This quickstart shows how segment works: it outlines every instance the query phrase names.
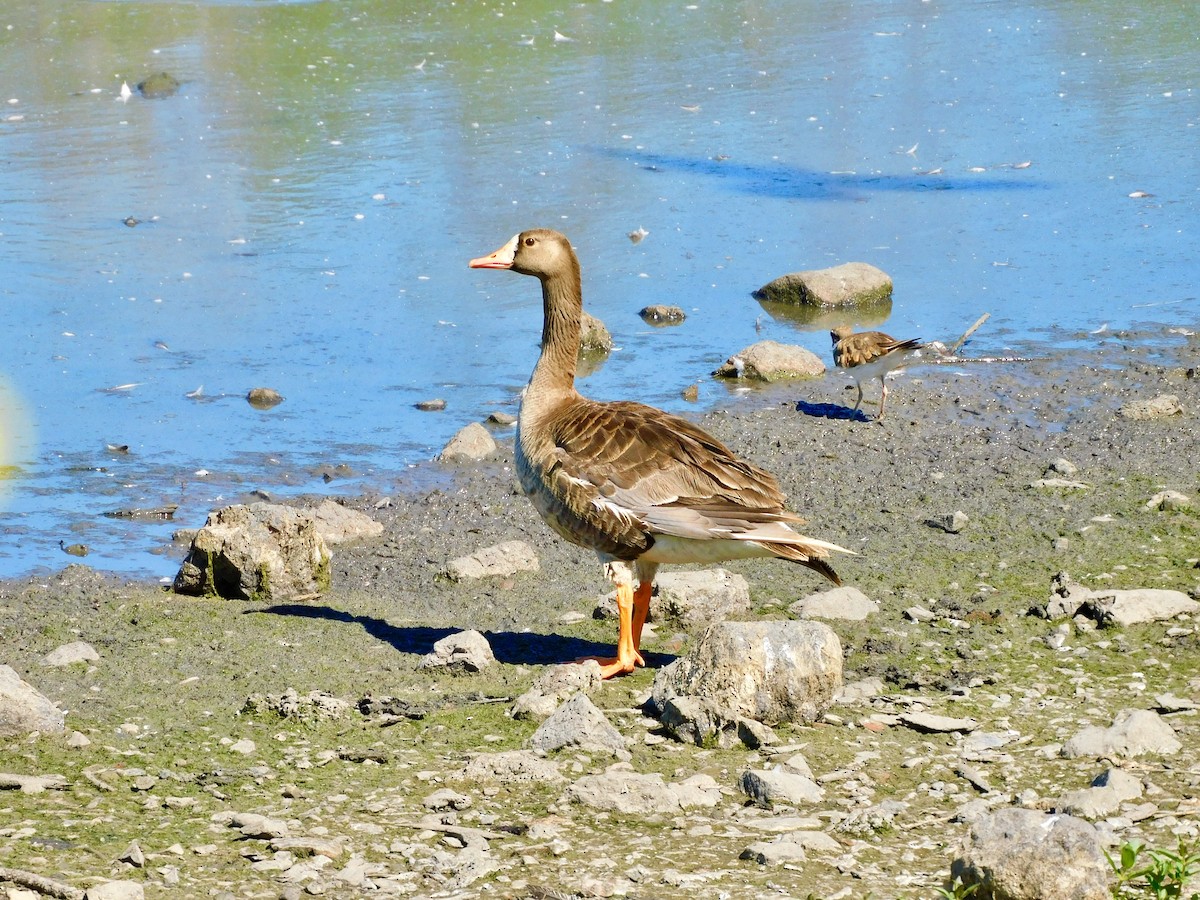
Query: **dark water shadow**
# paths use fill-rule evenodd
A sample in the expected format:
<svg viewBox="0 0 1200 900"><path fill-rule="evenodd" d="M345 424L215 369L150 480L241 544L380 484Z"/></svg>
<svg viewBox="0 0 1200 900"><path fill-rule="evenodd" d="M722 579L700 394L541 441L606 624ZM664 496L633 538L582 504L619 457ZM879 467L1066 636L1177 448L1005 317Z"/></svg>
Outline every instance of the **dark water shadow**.
<svg viewBox="0 0 1200 900"><path fill-rule="evenodd" d="M338 622L361 627L370 636L393 647L400 652L423 656L431 652L436 641L464 629L451 627L397 626L377 617L357 615L328 606L296 604L280 604L259 610L248 610L246 614L258 613ZM613 643L604 643L566 636L528 632L483 632L498 662L515 665L548 665L573 662L583 657L602 656L610 657L614 654L616 631L614 626ZM647 664L653 667L664 666L675 659L673 655L642 652Z"/></svg>
<svg viewBox="0 0 1200 900"><path fill-rule="evenodd" d="M1024 178L998 176L994 172L972 173L968 176L950 175L944 173L866 174L818 171L799 166L777 163L747 163L719 159L637 151L626 148L592 147L588 151L604 157L633 162L646 171L680 171L724 182L730 189L758 196L800 200L823 200L852 199L876 192L919 192L952 191L988 192L1019 190L1043 190L1049 187L1046 183Z"/></svg>
<svg viewBox="0 0 1200 900"><path fill-rule="evenodd" d="M850 407L832 403L811 403L800 399L796 404L796 411L810 417L843 420L848 420L862 422L870 422L871 420L862 409L855 410Z"/></svg>

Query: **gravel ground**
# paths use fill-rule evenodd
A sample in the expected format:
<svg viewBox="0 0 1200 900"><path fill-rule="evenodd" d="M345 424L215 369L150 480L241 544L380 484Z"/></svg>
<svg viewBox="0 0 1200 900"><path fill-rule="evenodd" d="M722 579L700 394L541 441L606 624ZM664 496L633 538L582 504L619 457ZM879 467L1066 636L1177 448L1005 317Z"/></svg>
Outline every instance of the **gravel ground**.
<svg viewBox="0 0 1200 900"><path fill-rule="evenodd" d="M332 591L316 601L269 605L192 599L72 566L50 578L0 583L1 660L68 711L67 727L87 740L48 736L0 740L0 773L66 776L59 790L0 793L0 864L82 889L110 877L143 882L150 897L408 896L413 897L933 897L949 871L969 801L1049 808L1060 794L1086 786L1106 764L1059 758L1056 748L1085 725L1107 725L1121 708L1153 708L1160 693L1200 700L1199 640L1191 619L1115 630L1075 622L1064 630L1027 612L1045 603L1056 571L1090 587L1158 587L1200 593L1200 376L1200 339L1163 332L1097 337L1095 346L1032 360L951 364L912 370L895 381L882 424L847 415L855 391L841 376L741 394L700 421L729 445L777 474L812 535L859 551L836 563L842 578L882 605L867 622L832 623L845 647L846 680L881 677L885 689L869 704L836 707L816 726L779 728L789 752L802 752L827 792L821 804L761 809L738 790L741 772L768 763L768 751L701 749L666 740L640 710L654 675L650 669L607 683L593 699L629 740L630 768L676 781L707 773L723 788L717 807L647 815L600 812L564 800L562 783L481 784L457 774L474 754L523 748L537 723L510 719L505 712L546 665L606 650L615 641L616 624L591 618L605 584L596 558L551 536L515 486L509 441L495 462L419 472L423 490L352 502L386 525L382 538L334 550ZM1110 836L1169 848L1197 831L1200 749L1194 712L1168 717L1185 747L1177 756L1124 761L1147 791L1104 824ZM755 618L785 617L788 604L826 586L809 570L777 561L728 563L750 581ZM448 560L514 538L537 547L542 571L475 583L454 583L438 575ZM979 720L981 731L1010 735L1005 747L970 763L992 788L986 793L961 775L962 735L917 733L894 720L912 709ZM480 674L456 677L417 668L436 639L467 627L486 632L499 664ZM830 834L838 848L809 851L807 861L768 865L738 858L746 847L788 824ZM471 804L442 817L491 835L484 870L472 869L471 837L429 828L430 796L441 787L458 792ZM232 812L280 818L310 845L290 848L229 826ZM660 622L646 646L652 668L685 651L692 636ZM1166 419L1135 420L1118 413L1125 403L1176 395L1184 413ZM45 654L73 640L90 643L101 659L64 668L45 666ZM568 781L613 765L602 753L564 752L556 760ZM1080 488L1032 487L1058 458L1074 464ZM350 704L324 715L302 702L300 714L279 699L321 691ZM1166 511L1146 507L1165 488L1196 498L1197 506ZM927 524L958 511L968 518L957 534ZM935 613L925 624L903 615L915 605Z"/></svg>

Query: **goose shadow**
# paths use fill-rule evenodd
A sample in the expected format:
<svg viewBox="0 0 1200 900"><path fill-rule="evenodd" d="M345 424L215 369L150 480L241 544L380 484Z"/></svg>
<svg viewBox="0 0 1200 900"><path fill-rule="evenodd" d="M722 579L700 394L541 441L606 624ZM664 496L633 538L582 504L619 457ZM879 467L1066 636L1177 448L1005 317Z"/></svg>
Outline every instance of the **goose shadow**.
<svg viewBox="0 0 1200 900"><path fill-rule="evenodd" d="M430 653L438 640L465 629L456 627L408 626L394 625L379 617L359 615L325 605L278 604L259 610L248 610L246 614L257 613L336 622L360 627L373 638L390 645L399 652L421 656ZM515 665L550 665L573 662L586 657L612 657L615 643L603 643L574 637L533 632L483 631L497 662ZM676 658L671 654L643 652L647 665L656 668L667 664Z"/></svg>
<svg viewBox="0 0 1200 900"><path fill-rule="evenodd" d="M994 173L946 174L940 171L884 174L860 174L856 172L830 172L782 163L746 163L726 159L637 151L624 148L594 146L587 149L596 155L623 161L630 161L646 172L680 171L721 182L732 190L753 195L796 200L820 200L853 199L873 193L959 191L991 193L996 192L1046 189L1047 185L1029 178L998 175Z"/></svg>
<svg viewBox="0 0 1200 900"><path fill-rule="evenodd" d="M796 404L796 411L809 417L846 420L861 422L870 422L871 420L861 408L857 410L843 405L832 403L811 403L800 399Z"/></svg>

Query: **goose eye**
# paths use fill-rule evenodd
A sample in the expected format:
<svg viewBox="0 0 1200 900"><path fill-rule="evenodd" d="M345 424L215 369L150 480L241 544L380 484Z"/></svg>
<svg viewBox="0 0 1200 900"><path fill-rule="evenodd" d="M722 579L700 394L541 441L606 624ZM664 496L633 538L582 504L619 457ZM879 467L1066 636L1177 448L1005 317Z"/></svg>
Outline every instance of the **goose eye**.
<svg viewBox="0 0 1200 900"><path fill-rule="evenodd" d="M535 243L535 239L531 237L527 237L524 242L526 246L532 247Z"/></svg>

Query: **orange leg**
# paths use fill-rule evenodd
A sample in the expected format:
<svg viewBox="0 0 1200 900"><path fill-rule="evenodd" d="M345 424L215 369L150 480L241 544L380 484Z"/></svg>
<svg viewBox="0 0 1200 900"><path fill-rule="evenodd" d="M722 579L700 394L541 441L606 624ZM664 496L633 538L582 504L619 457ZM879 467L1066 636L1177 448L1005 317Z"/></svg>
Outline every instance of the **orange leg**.
<svg viewBox="0 0 1200 900"><path fill-rule="evenodd" d="M640 656L640 642L643 627L648 617L653 583L653 578L643 578L639 583L633 597L632 630L633 649L638 655L638 665L645 665L644 661Z"/></svg>
<svg viewBox="0 0 1200 900"><path fill-rule="evenodd" d="M594 659L601 665L601 675L603 679L632 672L636 666L646 664L637 650L637 642L634 637L635 599L632 585L627 582L618 582L616 586L616 596L619 620L619 632L616 657L605 658L597 657L588 657L584 659ZM637 627L637 633L640 639L641 624L645 621L644 613ZM646 607L648 611L648 591Z"/></svg>

